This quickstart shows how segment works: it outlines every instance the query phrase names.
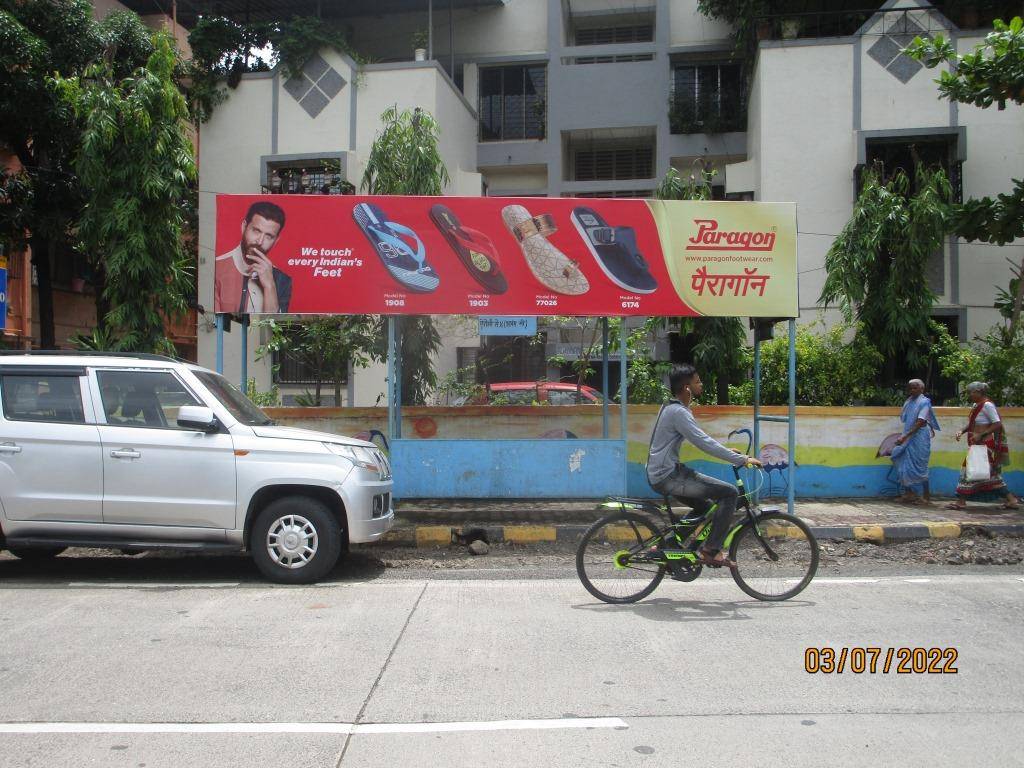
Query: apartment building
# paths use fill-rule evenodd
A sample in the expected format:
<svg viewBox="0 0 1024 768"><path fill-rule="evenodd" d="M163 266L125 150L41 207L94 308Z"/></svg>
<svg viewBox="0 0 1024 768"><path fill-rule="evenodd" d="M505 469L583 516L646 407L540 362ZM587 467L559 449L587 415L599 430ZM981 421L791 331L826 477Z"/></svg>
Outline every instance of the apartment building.
<svg viewBox="0 0 1024 768"><path fill-rule="evenodd" d="M899 52L915 34L945 34L964 52L984 38L985 27L962 29L923 0L891 0L859 15L825 2L808 2L811 12L758 20L763 36L747 61L735 55L731 29L698 13L696 0L396 0L288 3L221 0L216 11L231 14L317 13L344 27L353 46L375 63L359 67L338 52L321 51L298 82L284 81L277 72L248 74L202 131L200 161L201 210L200 300L212 293L213 192L321 191L313 176L330 172L357 186L384 106L427 107L441 124L443 156L453 177L448 194L509 196L649 196L670 165L687 175L714 168L714 198L796 202L798 206L802 322L816 319L826 251L851 213L861 169L876 158L907 167L912 153L945 166L962 198L1003 192L1024 170L1021 111L958 107L938 99L935 76ZM1005 257L1021 247L997 248L951 240L932 262L930 284L940 299L935 313L965 340L998 321L991 299L1010 277ZM585 325L549 326L544 349L506 343L491 380L556 377L565 371L546 362L555 353L571 360L593 331ZM438 372L472 364L487 347L468 324L445 320ZM382 368L352 372L343 403L373 404L383 390ZM199 360L212 365L215 353L212 315L199 321ZM249 370L266 389L272 378L270 362L253 358L260 332L250 330ZM666 360L687 354L678 341L666 336L655 347L655 355ZM228 337L225 371L234 376L239 370L237 330ZM428 33L425 60L413 60L416 32ZM282 381L286 392L302 388L302 381ZM210 4L193 0L186 15Z"/></svg>

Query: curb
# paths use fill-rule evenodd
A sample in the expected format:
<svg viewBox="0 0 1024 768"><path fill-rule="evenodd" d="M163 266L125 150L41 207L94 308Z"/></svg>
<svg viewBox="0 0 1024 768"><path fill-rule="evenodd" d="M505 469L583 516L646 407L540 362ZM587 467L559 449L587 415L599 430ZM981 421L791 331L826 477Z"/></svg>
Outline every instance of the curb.
<svg viewBox="0 0 1024 768"><path fill-rule="evenodd" d="M575 544L590 525L582 524L448 526L433 524L423 524L393 528L378 541L380 545L398 547L433 548L458 546L455 536L463 531L483 532L488 543L513 543L517 544L550 543ZM923 522L914 524L839 526L809 526L817 539L866 541L876 544L927 539L954 538L976 531L997 535L1024 536L1024 524L964 524L952 522Z"/></svg>

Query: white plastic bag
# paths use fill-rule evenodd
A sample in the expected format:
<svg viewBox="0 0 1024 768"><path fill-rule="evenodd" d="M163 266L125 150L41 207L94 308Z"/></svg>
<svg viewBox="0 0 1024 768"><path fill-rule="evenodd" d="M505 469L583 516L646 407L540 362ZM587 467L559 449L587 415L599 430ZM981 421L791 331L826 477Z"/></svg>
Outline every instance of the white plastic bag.
<svg viewBox="0 0 1024 768"><path fill-rule="evenodd" d="M991 475L988 457L988 448L984 445L973 445L968 448L966 472L966 480L970 482L989 479Z"/></svg>

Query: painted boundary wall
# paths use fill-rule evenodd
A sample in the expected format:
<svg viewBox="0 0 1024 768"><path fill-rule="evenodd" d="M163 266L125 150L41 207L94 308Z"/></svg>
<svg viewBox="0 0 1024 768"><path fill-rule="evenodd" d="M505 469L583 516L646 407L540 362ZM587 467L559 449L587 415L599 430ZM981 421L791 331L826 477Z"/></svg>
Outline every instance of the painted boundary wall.
<svg viewBox="0 0 1024 768"><path fill-rule="evenodd" d="M619 492L624 462L629 495L651 495L644 473L650 432L658 412L658 406L629 406L626 446L620 441L618 407L610 407L610 441L603 441L601 408L593 406L486 406L455 408L402 408L402 439L392 446L396 497L481 498L485 497L592 498ZM797 407L796 490L797 497L869 497L897 494L891 460L876 455L885 437L900 430L898 408ZM281 424L371 439L382 445L387 429L387 409L275 408L266 412ZM942 430L933 439L930 479L933 494L953 495L967 443L954 441L954 432L966 425L968 408L936 408ZM737 450L747 451L747 433L727 437L734 430L753 428L751 407L714 406L695 408L695 415L707 433ZM761 457L768 471L765 492L773 496L786 495L786 424L763 423ZM1010 440L1011 463L1003 473L1013 492L1024 495L1024 408L999 409ZM680 458L701 472L731 480L728 467L685 446ZM767 407L765 414L786 415L785 407Z"/></svg>

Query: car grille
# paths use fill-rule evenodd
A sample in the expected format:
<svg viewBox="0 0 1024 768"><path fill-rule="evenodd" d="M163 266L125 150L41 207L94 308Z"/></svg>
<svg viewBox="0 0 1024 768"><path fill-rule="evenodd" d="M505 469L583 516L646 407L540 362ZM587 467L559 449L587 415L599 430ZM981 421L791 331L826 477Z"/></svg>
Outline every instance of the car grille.
<svg viewBox="0 0 1024 768"><path fill-rule="evenodd" d="M391 493L377 494L373 498L372 518L378 518L386 514L390 510L391 502Z"/></svg>

